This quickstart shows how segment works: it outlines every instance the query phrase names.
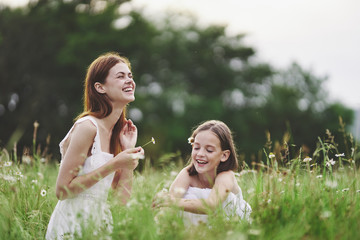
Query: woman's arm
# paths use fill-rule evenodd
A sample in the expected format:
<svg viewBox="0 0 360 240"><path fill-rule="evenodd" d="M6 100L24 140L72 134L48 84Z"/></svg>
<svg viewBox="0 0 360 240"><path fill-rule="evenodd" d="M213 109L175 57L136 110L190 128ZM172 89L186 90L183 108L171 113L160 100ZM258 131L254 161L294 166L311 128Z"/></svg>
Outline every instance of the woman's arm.
<svg viewBox="0 0 360 240"><path fill-rule="evenodd" d="M95 170L87 174L77 176L81 168L84 164L84 162L88 155L89 150L93 143L96 132L96 127L89 121L84 121L84 122L77 124L71 135L70 141L61 165L56 185L56 195L59 200L65 199L82 192L92 186L111 173L120 168L132 168L137 165L137 159L133 159L132 155L141 149L136 148L130 149L119 154L102 166Z"/></svg>
<svg viewBox="0 0 360 240"><path fill-rule="evenodd" d="M133 177L133 169L118 169L115 173L112 183L112 187L125 205L130 198L132 189ZM120 132L119 136L123 151L124 150L134 147L137 141L137 129L131 120L126 120L125 124ZM144 150L142 149L138 154L144 155Z"/></svg>
<svg viewBox="0 0 360 240"><path fill-rule="evenodd" d="M184 209L184 211L201 214L207 214L209 210L213 211L225 201L229 194L232 190L234 186L234 175L232 171L226 171L228 172L223 172L217 175L216 180L215 178L215 183L208 198L204 199L174 199L177 206Z"/></svg>

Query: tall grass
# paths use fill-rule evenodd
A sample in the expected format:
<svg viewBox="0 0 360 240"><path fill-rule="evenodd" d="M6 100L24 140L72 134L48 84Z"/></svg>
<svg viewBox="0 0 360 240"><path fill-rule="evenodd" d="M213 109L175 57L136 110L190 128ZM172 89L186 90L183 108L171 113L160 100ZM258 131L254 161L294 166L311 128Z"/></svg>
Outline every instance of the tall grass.
<svg viewBox="0 0 360 240"><path fill-rule="evenodd" d="M359 239L360 219L360 193L359 170L356 166L356 144L353 145L350 155L340 153L332 142L319 139L319 146L312 158L299 154L297 158L289 159L283 166L275 156L264 151L267 159L267 164L257 164L235 173L245 199L252 207L251 223L236 218L226 219L222 214L214 213L209 216L209 223L198 226L185 227L178 208L152 209L152 201L155 194L164 188L168 188L182 166L170 160L159 169L152 168L146 158L143 171L135 173L132 197L126 206L120 205L114 194L108 194L114 222L114 229L111 236L94 236L93 228L85 229L82 239L188 239L349 239ZM8 154L6 150L0 150L0 239L43 239L49 219L57 201L55 194L55 183L58 172L58 164L46 163L40 155L24 156L31 158L21 163Z"/></svg>

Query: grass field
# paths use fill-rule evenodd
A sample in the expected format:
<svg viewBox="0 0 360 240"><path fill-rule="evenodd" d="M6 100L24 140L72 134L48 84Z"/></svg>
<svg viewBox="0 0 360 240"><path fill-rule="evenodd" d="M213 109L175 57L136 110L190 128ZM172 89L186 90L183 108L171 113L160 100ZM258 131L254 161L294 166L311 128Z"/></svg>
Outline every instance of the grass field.
<svg viewBox="0 0 360 240"><path fill-rule="evenodd" d="M252 207L251 223L237 219L226 219L220 214L212 214L208 224L189 228L185 228L182 220L178 214L179 210L174 208L153 210L151 206L154 195L163 188L168 188L182 166L171 162L161 169L154 169L148 165L142 171L135 174L132 198L125 207L120 205L117 199L110 194L109 199L114 221L114 230L111 236L104 236L105 239L215 239L359 239L360 219L360 184L359 177L360 171L356 169L354 161L348 161L340 155L333 159L325 158L323 165L311 164L314 160L297 158L292 160L287 167L280 168L273 162L267 166L259 164L255 170L248 168L236 174L239 184L242 189L244 198ZM55 183L58 171L58 165L42 163L41 159L35 157L28 163L19 164L8 156L7 151L1 151L0 156L0 239L43 239L50 216L57 202L55 195ZM83 239L97 239L90 229L84 234Z"/></svg>

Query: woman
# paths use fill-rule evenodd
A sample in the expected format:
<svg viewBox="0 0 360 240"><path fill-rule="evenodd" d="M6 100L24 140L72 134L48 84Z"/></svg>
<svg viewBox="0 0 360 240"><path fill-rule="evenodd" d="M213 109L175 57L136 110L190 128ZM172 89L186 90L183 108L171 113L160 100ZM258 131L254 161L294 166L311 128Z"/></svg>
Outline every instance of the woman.
<svg viewBox="0 0 360 240"><path fill-rule="evenodd" d="M84 111L77 118L73 126L60 144L60 150L62 159L56 185L56 195L59 200L51 217L46 234L46 239L56 239L71 238L75 236L82 236L82 231L91 227L95 233L101 231L112 232L112 216L106 202L108 191L112 187L125 204L129 198L131 193L133 170L137 167L139 158L143 158L144 152L141 147L135 148L137 137L137 128L130 120L125 119L126 105L134 100L135 84L128 59L115 53L108 53L98 57L89 67L85 78L84 101Z"/></svg>

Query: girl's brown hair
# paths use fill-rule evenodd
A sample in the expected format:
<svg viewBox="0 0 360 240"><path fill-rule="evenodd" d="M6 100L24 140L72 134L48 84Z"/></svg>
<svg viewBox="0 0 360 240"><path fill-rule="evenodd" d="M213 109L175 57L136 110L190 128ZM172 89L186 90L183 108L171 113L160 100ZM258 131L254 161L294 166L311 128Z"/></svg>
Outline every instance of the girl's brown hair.
<svg viewBox="0 0 360 240"><path fill-rule="evenodd" d="M218 174L224 171L233 170L237 170L239 165L238 166L237 152L234 144L232 135L231 131L226 124L221 121L215 120L209 120L199 125L193 132L189 139L191 144L199 132L209 130L213 132L218 138L220 142L221 148L223 150L229 150L230 152L229 158L224 162L220 162L217 168L217 174ZM190 166L188 170L190 177L198 174L190 158Z"/></svg>
<svg viewBox="0 0 360 240"><path fill-rule="evenodd" d="M100 56L92 62L88 68L84 84L84 89L83 100L84 108L82 113L77 116L75 120L77 120L83 117L88 115L93 116L100 119L108 116L113 111L111 102L109 98L106 94L102 94L98 92L95 88L94 84L97 82L104 84L111 68L117 64L121 62L125 63L131 71L131 65L128 59L116 53L111 52ZM126 108L125 106L119 119L116 123L113 129L110 144L110 153L113 153L115 155L121 152L121 145L120 140L118 136L123 126L125 121Z"/></svg>

